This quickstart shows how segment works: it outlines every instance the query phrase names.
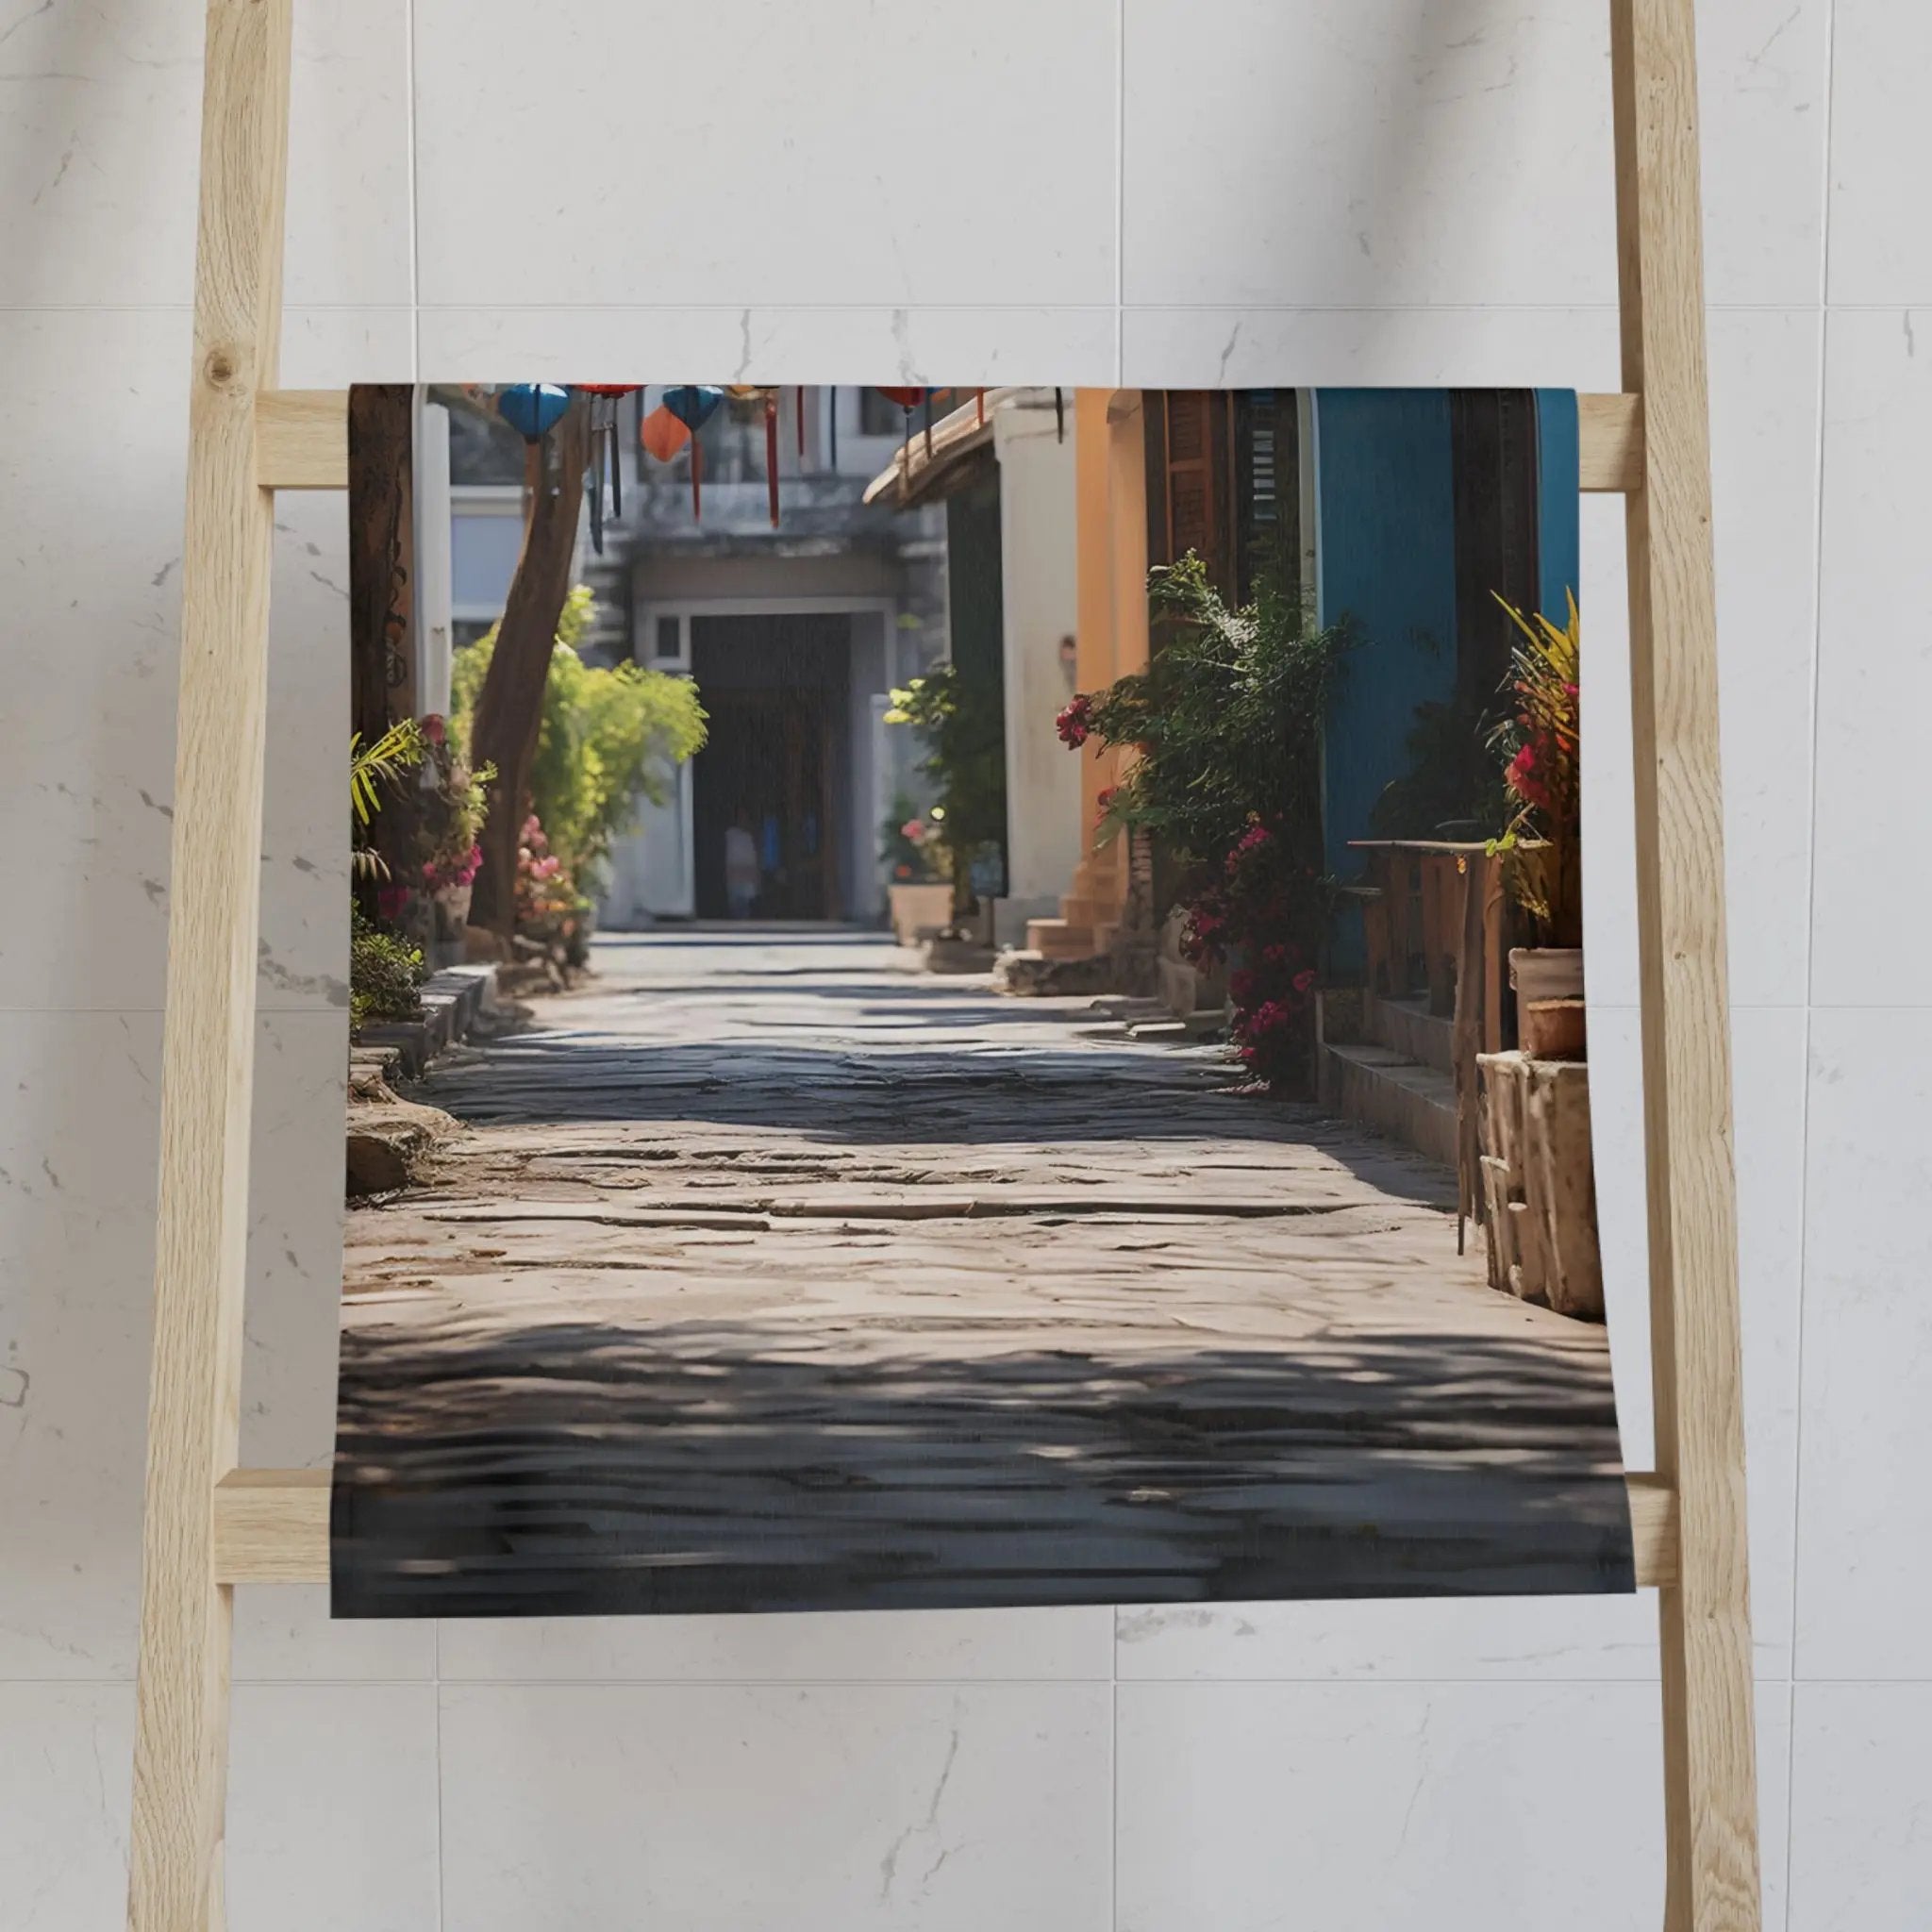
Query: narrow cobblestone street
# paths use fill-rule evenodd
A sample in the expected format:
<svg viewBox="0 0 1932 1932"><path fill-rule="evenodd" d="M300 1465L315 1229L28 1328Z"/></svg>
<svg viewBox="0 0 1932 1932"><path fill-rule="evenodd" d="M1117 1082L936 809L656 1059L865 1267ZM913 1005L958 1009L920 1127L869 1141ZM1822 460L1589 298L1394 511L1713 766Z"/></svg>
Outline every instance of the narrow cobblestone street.
<svg viewBox="0 0 1932 1932"><path fill-rule="evenodd" d="M1605 1331L1491 1291L1477 1252L1458 1258L1448 1172L1313 1109L1238 1094L1216 1049L1133 1043L1082 1000L1024 1001L916 971L916 956L866 932L688 929L600 941L587 987L540 1003L532 1028L444 1060L418 1094L471 1124L421 1189L349 1214L336 1528L338 1607L362 1614L889 1607L1629 1588L1630 1557Z"/></svg>

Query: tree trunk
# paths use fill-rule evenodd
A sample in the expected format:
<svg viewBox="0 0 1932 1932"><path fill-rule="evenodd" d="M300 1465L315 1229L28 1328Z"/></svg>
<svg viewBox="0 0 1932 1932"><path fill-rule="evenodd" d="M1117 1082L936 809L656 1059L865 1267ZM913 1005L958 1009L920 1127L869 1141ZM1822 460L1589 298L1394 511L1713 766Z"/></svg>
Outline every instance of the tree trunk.
<svg viewBox="0 0 1932 1932"><path fill-rule="evenodd" d="M365 748L377 742L391 724L412 714L413 701L409 642L412 590L412 389L408 385L357 385L351 389L349 408L351 685L351 725ZM377 815L365 837L396 876L405 872L403 815L385 810ZM375 916L378 876L366 873L358 875L354 891L367 916Z"/></svg>
<svg viewBox="0 0 1932 1932"><path fill-rule="evenodd" d="M514 925L516 866L520 829L527 813L529 783L541 726L542 699L558 623L570 590L589 449L585 411L577 402L546 438L534 502L489 668L475 713L470 747L473 764L493 763L497 773L480 841L484 859L475 883L471 921L509 938Z"/></svg>

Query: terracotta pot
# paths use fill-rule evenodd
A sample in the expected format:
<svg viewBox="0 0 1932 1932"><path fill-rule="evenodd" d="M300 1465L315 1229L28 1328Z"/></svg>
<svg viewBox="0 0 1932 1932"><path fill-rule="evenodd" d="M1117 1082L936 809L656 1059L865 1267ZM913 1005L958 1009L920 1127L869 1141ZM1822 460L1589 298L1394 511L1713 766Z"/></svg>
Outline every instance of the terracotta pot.
<svg viewBox="0 0 1932 1932"><path fill-rule="evenodd" d="M1520 1005L1534 1001L1576 999L1584 996L1583 951L1575 948L1512 948L1508 954L1509 979Z"/></svg>
<svg viewBox="0 0 1932 1932"><path fill-rule="evenodd" d="M891 926L898 945L911 945L924 937L945 929L952 919L953 887L944 881L890 885L888 893Z"/></svg>

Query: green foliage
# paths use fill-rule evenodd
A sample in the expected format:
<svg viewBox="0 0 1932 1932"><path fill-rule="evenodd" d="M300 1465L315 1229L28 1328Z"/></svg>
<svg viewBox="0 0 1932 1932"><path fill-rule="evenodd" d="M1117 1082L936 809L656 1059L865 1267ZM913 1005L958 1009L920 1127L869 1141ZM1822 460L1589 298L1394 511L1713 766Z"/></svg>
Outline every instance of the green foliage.
<svg viewBox="0 0 1932 1932"><path fill-rule="evenodd" d="M1580 631L1577 605L1570 594L1564 625L1541 613L1528 617L1497 596L1516 629L1508 681L1509 712L1491 735L1491 749L1501 763L1511 816L1492 848L1509 855L1508 883L1517 901L1537 923L1539 944L1564 947L1581 945L1580 758Z"/></svg>
<svg viewBox="0 0 1932 1932"><path fill-rule="evenodd" d="M352 830L352 867L358 877L387 876L388 868L379 852L366 842L372 821L382 807L384 791L393 790L405 773L420 765L427 748L420 726L415 720L404 720L392 725L374 744L363 746L359 730L352 735L350 745L350 791L354 826Z"/></svg>
<svg viewBox="0 0 1932 1932"><path fill-rule="evenodd" d="M370 921L358 906L351 906L350 1005L352 1029L358 1029L371 1021L397 1021L417 1018L421 1010L419 989L427 974L422 951L405 940Z"/></svg>
<svg viewBox="0 0 1932 1932"><path fill-rule="evenodd" d="M985 682L962 677L957 667L948 663L891 692L891 707L885 714L886 723L910 725L926 746L921 768L934 779L939 796L927 818L940 827L946 865L954 884L956 911L964 911L971 901L970 871L974 858L987 847L999 845L1005 838L1007 807L1004 719L998 691Z"/></svg>
<svg viewBox="0 0 1932 1932"><path fill-rule="evenodd" d="M634 822L643 801L665 803L676 768L703 746L707 721L693 682L626 662L608 669L586 665L575 648L591 619L593 593L578 585L566 600L548 673L529 803L558 857L581 885L596 874L615 838ZM496 639L495 629L457 655L453 668L453 724L459 742L466 745Z"/></svg>
<svg viewBox="0 0 1932 1932"><path fill-rule="evenodd" d="M1181 899L1189 917L1186 946L1196 962L1227 970L1236 1056L1256 1079L1274 1090L1307 1090L1312 1062L1314 996L1331 895L1322 866L1320 768L1322 733L1348 641L1339 629L1313 630L1300 600L1283 591L1279 575L1264 568L1251 604L1232 608L1209 582L1204 562L1192 554L1150 575L1149 595L1158 641L1148 671L1072 701L1057 720L1061 739L1077 749L1091 737L1125 753L1122 778L1102 799L1101 831L1133 827L1155 835L1182 862Z"/></svg>
<svg viewBox="0 0 1932 1932"><path fill-rule="evenodd" d="M350 782L352 808L358 823L366 826L381 806L380 788L395 784L403 773L420 765L425 749L421 727L415 720L404 720L391 726L373 745L363 747L360 731L352 735L350 749Z"/></svg>
<svg viewBox="0 0 1932 1932"><path fill-rule="evenodd" d="M1285 592L1274 572L1263 571L1251 604L1231 608L1210 584L1203 559L1192 554L1150 573L1149 597L1163 638L1145 673L1121 679L1104 692L1074 700L1060 715L1061 737L1076 744L1089 734L1135 753L1108 801L1103 825L1143 828L1157 835L1185 864L1219 866L1253 822L1266 824L1297 853L1320 852L1319 735L1337 684L1348 639L1339 627L1312 631L1300 600Z"/></svg>

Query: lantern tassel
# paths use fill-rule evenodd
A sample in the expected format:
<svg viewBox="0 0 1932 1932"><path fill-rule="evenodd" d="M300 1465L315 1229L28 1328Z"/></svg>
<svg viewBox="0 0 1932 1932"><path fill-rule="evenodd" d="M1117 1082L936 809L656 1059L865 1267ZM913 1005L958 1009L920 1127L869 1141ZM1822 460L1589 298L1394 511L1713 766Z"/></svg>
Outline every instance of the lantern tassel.
<svg viewBox="0 0 1932 1932"><path fill-rule="evenodd" d="M838 423L837 388L826 388L827 400L828 458L831 468L836 471L838 467Z"/></svg>
<svg viewBox="0 0 1932 1932"><path fill-rule="evenodd" d="M802 468L807 455L807 386L801 385L795 389L797 453Z"/></svg>
<svg viewBox="0 0 1932 1932"><path fill-rule="evenodd" d="M772 527L779 526L779 489L778 399L774 391L767 396L765 409L766 449L768 478L769 515Z"/></svg>
<svg viewBox="0 0 1932 1932"><path fill-rule="evenodd" d="M611 509L613 521L621 522L623 517L621 471L623 457L622 441L618 433L619 403L613 398L610 409L610 418L607 431L607 437L609 458Z"/></svg>
<svg viewBox="0 0 1932 1932"><path fill-rule="evenodd" d="M924 403L924 439L925 458L930 464L933 455L933 419L934 408L932 391L928 389Z"/></svg>
<svg viewBox="0 0 1932 1932"><path fill-rule="evenodd" d="M597 420L593 404L590 473L591 497L591 534L593 553L601 557L604 549L603 485L605 462L602 429Z"/></svg>
<svg viewBox="0 0 1932 1932"><path fill-rule="evenodd" d="M691 467L693 516L694 522L701 522L701 483L702 462L701 441L694 432L691 440Z"/></svg>
<svg viewBox="0 0 1932 1932"><path fill-rule="evenodd" d="M985 424L985 390L981 388L975 391L976 426L983 427Z"/></svg>
<svg viewBox="0 0 1932 1932"><path fill-rule="evenodd" d="M1064 443L1065 435L1065 416L1063 389L1057 387L1054 391L1056 415L1057 441Z"/></svg>

